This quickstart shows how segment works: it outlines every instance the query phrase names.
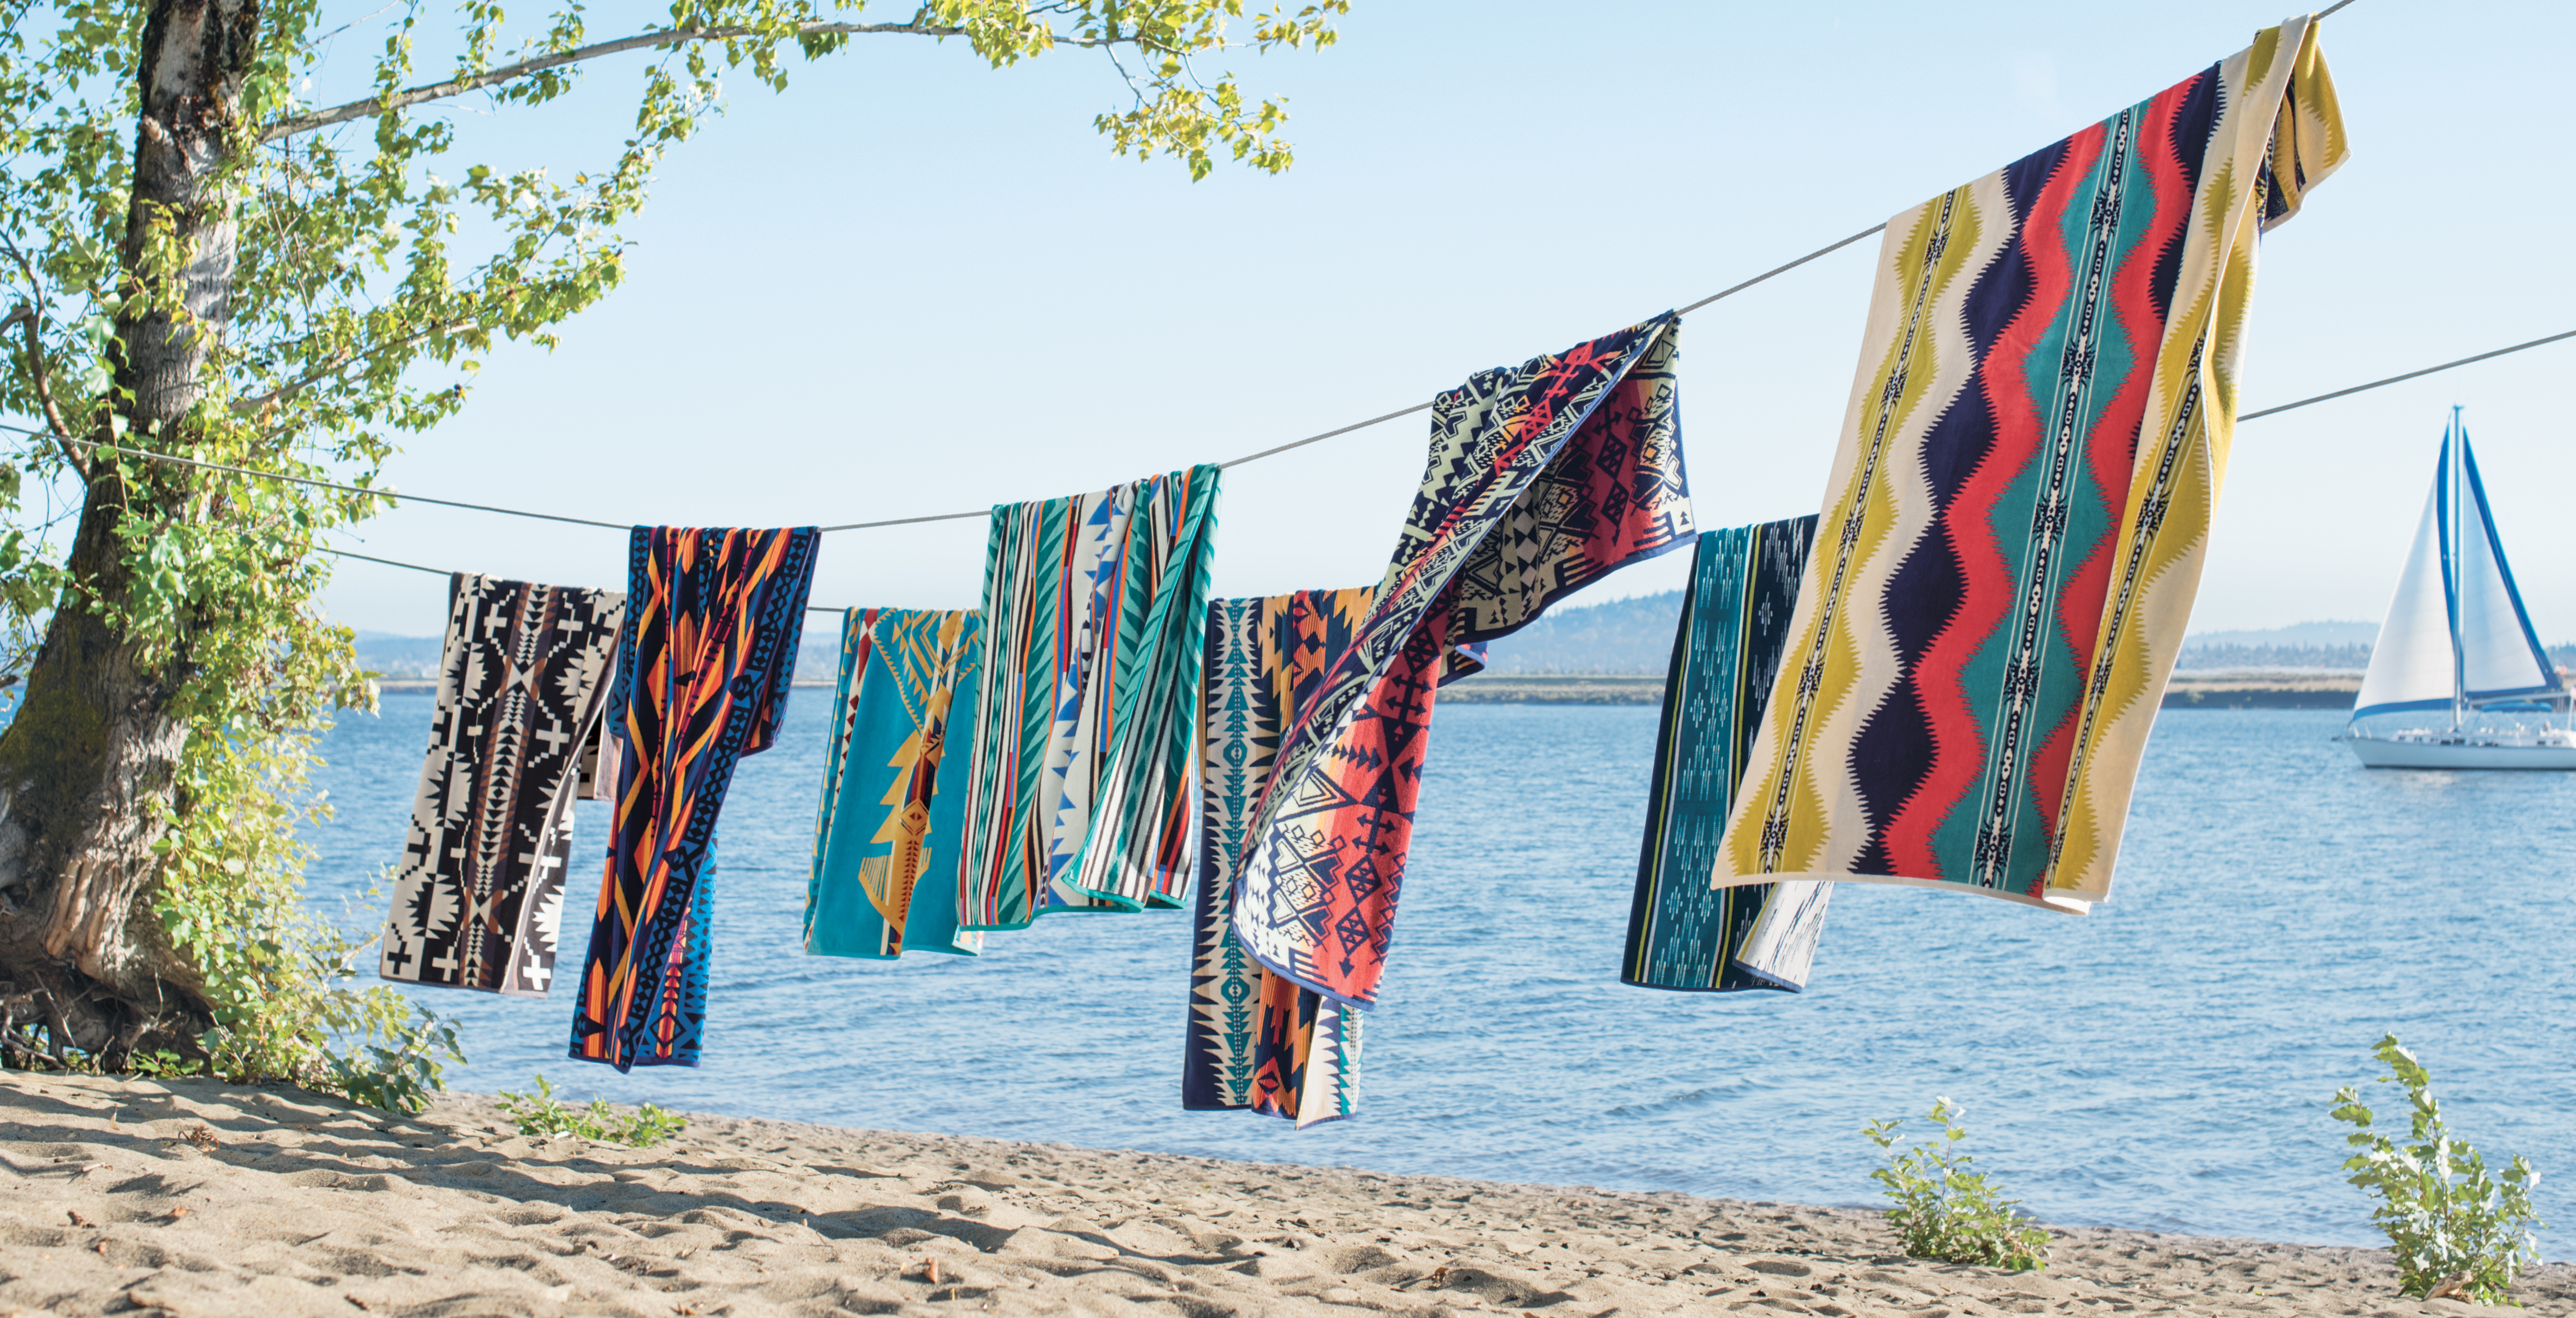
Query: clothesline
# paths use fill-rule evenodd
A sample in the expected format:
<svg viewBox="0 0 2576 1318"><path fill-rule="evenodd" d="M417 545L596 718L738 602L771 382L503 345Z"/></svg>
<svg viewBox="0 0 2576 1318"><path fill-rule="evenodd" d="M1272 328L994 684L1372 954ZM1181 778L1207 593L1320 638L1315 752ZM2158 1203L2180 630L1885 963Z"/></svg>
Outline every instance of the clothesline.
<svg viewBox="0 0 2576 1318"><path fill-rule="evenodd" d="M625 531L633 525L408 494L72 438L43 429L0 423L0 428L57 439L90 449L162 462L350 492L489 513ZM2238 421L2250 421L2576 337L2576 330L2570 330L2241 415ZM1230 468L1430 409L1431 403L1425 402L1217 464ZM1679 315L1698 309L1884 230L1882 224L1853 235L1679 309ZM826 532L877 528L989 516L990 508L962 512L820 527ZM331 549L342 556L427 571L432 569Z"/></svg>
<svg viewBox="0 0 2576 1318"><path fill-rule="evenodd" d="M2576 337L2576 330L2571 330L2241 415L2240 422L2253 420ZM290 481L353 492L386 493L360 487L84 441L73 440L91 448L198 467ZM1228 468L1430 408L1424 403L1219 464ZM631 529L626 525L419 496L393 495L425 503L621 530ZM1884 225L1866 230L1681 309L1688 312L1880 231ZM314 547L322 553L445 577L451 571L327 546ZM990 516L989 509L971 512L820 528L827 531ZM844 610L829 606L808 606L808 612L840 613ZM25 427L7 426L27 434L50 434Z"/></svg>
<svg viewBox="0 0 2576 1318"><path fill-rule="evenodd" d="M315 546L316 551L344 558L358 559L383 565L445 577L456 575L451 571L354 552L329 546ZM830 606L808 605L805 611L838 614L846 612L845 608Z"/></svg>
<svg viewBox="0 0 2576 1318"><path fill-rule="evenodd" d="M11 425L5 428L33 435L44 435L89 449L156 461L292 482L315 487L483 512L624 531L632 525L437 498L200 460L53 434L49 430ZM1743 291L1884 230L1883 222L1684 306L1675 314L1686 314ZM1229 469L1389 421L1429 410L1432 404L1424 402L1216 464ZM959 512L819 527L824 533L986 517L991 513L989 507Z"/></svg>
<svg viewBox="0 0 2576 1318"><path fill-rule="evenodd" d="M2570 330L2464 358L2241 415L2237 418L2240 423L2369 390L2540 346L2576 336L2576 330Z"/></svg>
<svg viewBox="0 0 2576 1318"><path fill-rule="evenodd" d="M625 531L633 525L410 494L197 459L62 436L45 429L0 423L0 428L55 439L89 449L169 463L343 491L489 513ZM2241 415L2238 421L2249 421L2576 337L2576 330L2570 330ZM1221 467L1230 468L1430 409L1431 403L1425 402L1220 463ZM1882 224L1853 235L1679 309L1676 315L1693 311L1884 230ZM988 508L962 512L820 527L825 532L866 529L989 516ZM415 566L342 551L328 551L399 567Z"/></svg>
<svg viewBox="0 0 2576 1318"><path fill-rule="evenodd" d="M65 443L149 460L304 484L308 486L533 519L627 531L629 524L414 495L195 459L59 435L49 429L0 424L0 428L58 439ZM1882 222L1682 307L1675 314L1691 313L1885 230ZM2569 332L2239 417L2248 420L2575 336ZM1221 468L1235 467L1429 409L1433 404L1425 402L1220 463ZM870 529L988 516L988 509L819 527L824 532ZM2340 0L2315 15L2320 21L2347 7L2355 0ZM329 551L399 567L416 567L341 551Z"/></svg>
<svg viewBox="0 0 2576 1318"><path fill-rule="evenodd" d="M2384 378L2241 415L2238 422L2263 418L2292 410L2576 337L2576 330L2570 330L2483 353ZM1426 403L1220 464L1231 467L1402 416L1426 410L1432 405ZM1882 225L1845 239L1682 309L1685 313L1879 231ZM537 513L528 513L416 496L396 496L432 503L598 526L613 526L611 524ZM322 552L442 576L451 575L448 571L324 546L315 547ZM893 521L820 528L826 531L989 516L990 509ZM264 476L271 474L125 448L114 451ZM843 610L824 606L811 606L808 611L837 613ZM297 477L277 476L287 480L304 480ZM617 524L613 529L625 530L629 527ZM342 489L355 489L359 487L331 486Z"/></svg>

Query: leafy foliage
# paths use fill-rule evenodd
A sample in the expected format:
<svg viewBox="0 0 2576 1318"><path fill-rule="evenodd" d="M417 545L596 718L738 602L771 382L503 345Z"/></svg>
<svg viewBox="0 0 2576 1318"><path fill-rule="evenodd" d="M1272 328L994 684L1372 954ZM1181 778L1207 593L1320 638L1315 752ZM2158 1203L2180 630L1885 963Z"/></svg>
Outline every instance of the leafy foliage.
<svg viewBox="0 0 2576 1318"><path fill-rule="evenodd" d="M2352 1085L2338 1090L2330 1116L2358 1128L2345 1139L2356 1152L2343 1163L2350 1183L2375 1195L2381 1201L2373 1216L2390 1239L2404 1293L2419 1297L2454 1297L2482 1304L2505 1304L2516 1271L2539 1261L2534 1228L2540 1226L2530 1198L2539 1175L2518 1155L2501 1174L2490 1174L2481 1153L2450 1135L2431 1090L2429 1070L2390 1033L2377 1043L2373 1053L2391 1072L2376 1081L2403 1085L2410 1105L2410 1144L2402 1144L2372 1130L2375 1115Z"/></svg>
<svg viewBox="0 0 2576 1318"><path fill-rule="evenodd" d="M212 202L202 214L134 201L140 57L153 4L102 0L0 1L0 307L10 304L0 406L32 432L0 461L0 689L16 681L65 609L103 619L156 675L186 733L174 790L134 807L158 812L156 908L216 1014L211 1066L238 1079L286 1078L397 1107L417 1105L454 1049L453 1032L386 991L343 987L352 947L296 909L305 852L291 841L315 730L336 710L373 707L347 632L318 609L326 534L393 504L379 471L400 437L424 433L462 408L482 356L506 339L552 346L560 323L614 291L628 252L618 228L644 205L659 161L719 111L727 72L783 90L790 56L819 60L867 33L960 41L996 69L1069 46L1105 51L1129 89L1129 105L1095 121L1118 153L1179 158L1196 179L1223 156L1274 173L1292 163L1283 108L1200 66L1230 52L1323 48L1348 0L1247 12L1241 0L927 0L898 21L861 22L861 0L673 0L661 24L596 40L579 0L513 28L496 0L455 0L449 22L422 3L389 6L337 25L321 0L268 0L248 13L257 49L226 124ZM496 110L531 109L575 92L589 63L615 57L638 79L628 135L567 175L534 159L468 158L444 103L473 94ZM123 339L165 322L206 352L176 411L118 381ZM18 772L48 773L45 757L92 734L80 710L16 709ZM71 556L56 534L78 508L90 558ZM358 77L333 52L375 41ZM336 481L348 490L294 484L236 468ZM502 149L535 150L521 134L495 136Z"/></svg>
<svg viewBox="0 0 2576 1318"><path fill-rule="evenodd" d="M215 1025L202 1036L202 1072L236 1082L279 1080L386 1110L417 1113L442 1089L445 1065L465 1061L453 1023L384 984L353 989L358 955L369 946L334 929L303 907L288 867L246 868L230 882L192 882L193 855L181 847L160 911L163 921L207 980L207 996L216 1004Z"/></svg>
<svg viewBox="0 0 2576 1318"><path fill-rule="evenodd" d="M571 1107L558 1100L550 1083L541 1073L536 1075L534 1095L503 1091L498 1095L501 1113L514 1122L521 1134L536 1137L565 1135L644 1148L660 1144L684 1128L685 1120L648 1102L630 1114L619 1111L597 1096L584 1108Z"/></svg>
<svg viewBox="0 0 2576 1318"><path fill-rule="evenodd" d="M2048 1233L2017 1215L2018 1200L2002 1199L1983 1173L1970 1170L1974 1159L1958 1146L1967 1134L1959 1122L1966 1109L1940 1097L1926 1118L1939 1132L1918 1146L1900 1150L1895 1145L1904 1118L1871 1121L1863 1132L1890 1160L1871 1174L1894 1205L1885 1214L1909 1256L1947 1262L2026 1270L2046 1268Z"/></svg>

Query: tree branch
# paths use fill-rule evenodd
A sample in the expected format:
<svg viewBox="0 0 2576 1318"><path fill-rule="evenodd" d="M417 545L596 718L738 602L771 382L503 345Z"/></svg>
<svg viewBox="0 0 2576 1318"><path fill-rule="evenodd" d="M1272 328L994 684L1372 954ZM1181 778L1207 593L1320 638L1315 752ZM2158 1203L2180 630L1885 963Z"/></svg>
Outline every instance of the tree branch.
<svg viewBox="0 0 2576 1318"><path fill-rule="evenodd" d="M27 303L20 302L0 322L0 333L14 324L22 327L30 372L41 408L54 433L54 437L68 465L86 484L90 478L90 471L70 442L70 431L52 395L41 349L37 316Z"/></svg>
<svg viewBox="0 0 2576 1318"><path fill-rule="evenodd" d="M238 415L259 414L276 405L290 401L312 385L331 379L353 366L443 332L456 333L475 328L482 323L479 317L466 317L422 327L408 334L339 356L325 366L252 397L235 401L231 406Z"/></svg>
<svg viewBox="0 0 2576 1318"><path fill-rule="evenodd" d="M54 432L66 461L86 485L90 479L90 471L70 443L70 431L51 392L49 376L41 350L38 317L29 303L21 301L5 318L0 318L0 333L11 324L23 322L30 375L42 410ZM31 260L14 242L0 238L0 246L17 266L25 279L31 296L41 299L43 287Z"/></svg>
<svg viewBox="0 0 2576 1318"><path fill-rule="evenodd" d="M574 63L629 51L762 35L758 28L742 25L648 32L504 65L481 73L408 89L386 97L373 97L318 111L285 117L266 126L259 135L262 143L420 103L462 95ZM797 25L793 35L906 34L945 37L968 35L967 28L932 25L917 17L911 22L875 24L814 22ZM1108 43L1076 38L1057 38L1058 44L1085 46Z"/></svg>

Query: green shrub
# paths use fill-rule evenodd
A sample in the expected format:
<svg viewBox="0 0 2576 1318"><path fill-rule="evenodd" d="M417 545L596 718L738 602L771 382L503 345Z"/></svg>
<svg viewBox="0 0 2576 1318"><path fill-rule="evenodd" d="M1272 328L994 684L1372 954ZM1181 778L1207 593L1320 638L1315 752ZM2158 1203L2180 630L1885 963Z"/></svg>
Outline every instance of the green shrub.
<svg viewBox="0 0 2576 1318"><path fill-rule="evenodd" d="M2025 1270L2045 1269L2048 1234L2042 1227L2025 1224L2015 1211L2019 1201L2002 1199L1983 1173L1969 1170L1974 1159L1958 1146L1967 1134L1958 1121L1966 1109L1940 1097L1927 1118L1940 1132L1916 1147L1898 1150L1895 1143L1904 1118L1872 1121L1863 1132L1890 1160L1872 1173L1894 1205L1885 1214L1909 1256L1938 1261Z"/></svg>
<svg viewBox="0 0 2576 1318"><path fill-rule="evenodd" d="M237 1083L280 1081L390 1111L417 1113L444 1087L444 1068L465 1061L453 1023L384 984L351 988L366 941L353 939L307 910L292 875L250 866L213 872L223 881L174 882L166 886L159 911L174 940L193 960L215 1005L213 1027L202 1035L203 1072Z"/></svg>
<svg viewBox="0 0 2576 1318"><path fill-rule="evenodd" d="M2411 1146L2372 1131L2373 1115L2354 1086L2343 1087L2334 1097L2331 1117L2358 1127L2345 1140L2356 1152L2344 1162L2352 1184L2376 1195L2381 1203L2372 1216L2390 1239L2404 1293L2421 1298L2454 1297L2484 1304L2509 1303L2507 1292L2518 1269L2538 1262L2535 1215L2530 1195L2539 1175L2518 1155L2500 1175L2491 1175L2479 1151L2451 1137L2432 1094L2428 1070L2390 1033L2376 1045L2375 1054L2393 1073L2375 1080L2404 1085L2411 1108Z"/></svg>
<svg viewBox="0 0 2576 1318"><path fill-rule="evenodd" d="M535 1095L501 1091L498 1106L524 1136L545 1137L567 1134L589 1139L645 1148L660 1144L685 1127L685 1120L652 1104L644 1104L631 1114L622 1113L596 1096L585 1109L569 1106L558 1100L550 1083L541 1073L535 1076Z"/></svg>
<svg viewBox="0 0 2576 1318"><path fill-rule="evenodd" d="M204 639L194 655L204 666L178 708L192 726L177 769L176 803L154 806L167 829L152 847L160 861L153 904L166 932L212 1008L212 1027L201 1034L202 1071L236 1083L281 1082L388 1110L416 1113L443 1087L444 1066L464 1061L454 1024L385 984L354 987L369 939L353 938L308 908L303 872L313 853L303 828L331 818L330 802L310 787L313 747L328 708L373 709L373 692L355 677L349 632L300 615L283 636Z"/></svg>
<svg viewBox="0 0 2576 1318"><path fill-rule="evenodd" d="M353 987L360 955L372 941L352 939L305 910L296 886L270 874L246 883L244 870L226 871L227 882L166 885L156 907L174 943L182 950L212 1006L212 1022L189 1055L161 1047L129 1051L79 1048L58 1032L39 1034L40 1022L15 1022L0 1034L0 1065L158 1079L210 1076L236 1083L280 1082L390 1111L418 1114L443 1087L445 1066L464 1061L454 1023L385 985Z"/></svg>

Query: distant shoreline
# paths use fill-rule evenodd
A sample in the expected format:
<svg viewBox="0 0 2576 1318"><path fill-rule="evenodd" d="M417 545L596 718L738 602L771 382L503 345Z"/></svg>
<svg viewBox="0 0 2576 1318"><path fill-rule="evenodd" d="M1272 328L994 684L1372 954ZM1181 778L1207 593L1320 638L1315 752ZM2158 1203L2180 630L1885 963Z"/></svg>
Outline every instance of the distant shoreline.
<svg viewBox="0 0 2576 1318"><path fill-rule="evenodd" d="M436 678L396 678L389 677L373 679L380 693L435 693L439 684ZM835 683L827 681L792 681L790 689L819 688L829 688Z"/></svg>
<svg viewBox="0 0 2576 1318"><path fill-rule="evenodd" d="M2335 671L2301 672L2191 672L2175 674L2161 703L2165 709L2350 709L2360 688L2361 674ZM1444 687L1439 698L1443 704L1658 706L1662 703L1664 679L1654 674L1541 674L1483 673ZM439 684L430 678L379 678L376 686L383 693L429 693ZM822 681L798 681L793 688L828 688L834 684Z"/></svg>
<svg viewBox="0 0 2576 1318"><path fill-rule="evenodd" d="M2193 671L2174 675L2161 702L2165 709L2350 709L2361 684L2360 673L2339 671L2215 672ZM1489 672L1470 677L1442 689L1439 701L1445 704L1616 705L1661 706L1665 679L1653 674L1525 674Z"/></svg>

